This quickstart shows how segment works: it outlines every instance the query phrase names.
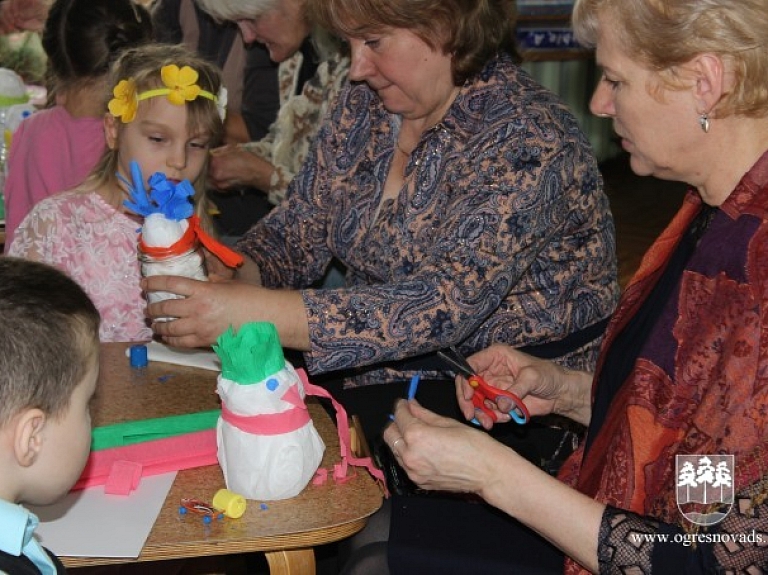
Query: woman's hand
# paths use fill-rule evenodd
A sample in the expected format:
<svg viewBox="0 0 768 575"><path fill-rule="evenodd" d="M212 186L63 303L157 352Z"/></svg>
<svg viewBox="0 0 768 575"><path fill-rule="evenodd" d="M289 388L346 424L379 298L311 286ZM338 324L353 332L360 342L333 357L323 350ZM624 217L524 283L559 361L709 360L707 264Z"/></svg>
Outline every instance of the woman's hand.
<svg viewBox="0 0 768 575"><path fill-rule="evenodd" d="M522 399L532 416L538 416L554 413L566 416L580 423L587 424L591 413L590 406L591 374L568 370L550 361L537 358L518 351L506 345L492 345L470 357L468 361L478 375L492 386L510 391ZM468 419L477 418L484 428L490 429L494 423L490 417L476 409L471 400L474 391L465 378L457 376L456 383L457 399L463 415ZM507 400L500 397L498 405L489 404L496 412L499 422L507 422L511 419L508 413L514 406Z"/></svg>
<svg viewBox="0 0 768 575"><path fill-rule="evenodd" d="M231 326L238 328L241 322L236 311L247 305L249 298L259 297L252 290L258 289L235 281L208 282L195 280L177 276L153 276L142 279L142 287L146 292L159 291L170 292L184 297L180 299L169 299L147 305L147 315L153 320L152 329L168 344L180 347L202 347L212 345L220 335ZM166 317L178 318L171 321L155 320Z"/></svg>
<svg viewBox="0 0 768 575"><path fill-rule="evenodd" d="M153 320L152 329L168 344L181 347L203 347L211 345L230 327L237 330L246 322L270 322L276 325L282 346L306 352L309 348L309 327L301 292L289 290L272 290L238 281L200 281L177 276L153 276L142 279L141 287L145 292L164 291L183 296L179 299L169 299L148 305L146 314ZM178 318L171 321L157 320L164 317Z"/></svg>
<svg viewBox="0 0 768 575"><path fill-rule="evenodd" d="M598 572L597 550L598 534L604 510L604 505L575 490L531 464L511 449L496 441L486 433L456 421L439 416L423 408L415 401L398 400L394 414L394 422L387 427L383 436L399 463L416 484L425 489L475 493L492 505L529 526L593 572Z"/></svg>
<svg viewBox="0 0 768 575"><path fill-rule="evenodd" d="M245 186L257 188L265 192L269 191L271 178L274 168L271 163L255 154L235 145L226 145L211 151L208 175L210 184L217 190L228 190Z"/></svg>
<svg viewBox="0 0 768 575"><path fill-rule="evenodd" d="M442 417L422 407L415 401L399 400L396 406L394 423L385 430L383 437L408 475L416 484L425 489L482 494L486 485L494 481L495 470L493 463L500 455L497 451L503 451L506 457L520 457L487 434L452 419Z"/></svg>

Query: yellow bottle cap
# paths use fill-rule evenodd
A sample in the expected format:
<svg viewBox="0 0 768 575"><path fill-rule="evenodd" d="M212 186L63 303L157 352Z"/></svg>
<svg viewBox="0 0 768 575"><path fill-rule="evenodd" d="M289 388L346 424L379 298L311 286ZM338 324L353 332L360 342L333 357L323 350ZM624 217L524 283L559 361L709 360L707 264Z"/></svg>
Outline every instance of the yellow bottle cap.
<svg viewBox="0 0 768 575"><path fill-rule="evenodd" d="M246 507L246 501L244 497L226 489L221 489L214 495L212 503L213 507L222 512L227 516L234 519L241 517L245 513Z"/></svg>

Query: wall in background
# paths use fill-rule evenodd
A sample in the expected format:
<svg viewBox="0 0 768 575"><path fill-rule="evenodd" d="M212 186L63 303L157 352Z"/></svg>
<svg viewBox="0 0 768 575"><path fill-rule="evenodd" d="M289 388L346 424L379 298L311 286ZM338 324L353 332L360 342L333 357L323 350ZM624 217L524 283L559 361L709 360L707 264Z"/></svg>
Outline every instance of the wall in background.
<svg viewBox="0 0 768 575"><path fill-rule="evenodd" d="M532 61L523 63L522 67L543 85L558 94L573 112L589 139L599 160L602 161L617 155L621 151L613 140L612 123L610 119L596 117L589 112L589 101L599 78L592 56L585 58L557 61Z"/></svg>

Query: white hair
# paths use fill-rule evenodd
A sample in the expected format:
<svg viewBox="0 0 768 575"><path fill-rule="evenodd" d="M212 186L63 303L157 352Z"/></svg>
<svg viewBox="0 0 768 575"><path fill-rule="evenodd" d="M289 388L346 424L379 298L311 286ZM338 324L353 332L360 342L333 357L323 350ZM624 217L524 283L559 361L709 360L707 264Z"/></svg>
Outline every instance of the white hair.
<svg viewBox="0 0 768 575"><path fill-rule="evenodd" d="M277 7L282 0L195 0L199 7L218 21L233 21L260 17L264 13ZM313 25L311 35L311 39L321 61L329 59L340 50L340 43L337 37L325 30ZM300 0L304 9L305 7L305 0Z"/></svg>
<svg viewBox="0 0 768 575"><path fill-rule="evenodd" d="M281 1L279 0L195 0L200 8L209 14L215 19L219 21L231 21L255 18L272 9Z"/></svg>

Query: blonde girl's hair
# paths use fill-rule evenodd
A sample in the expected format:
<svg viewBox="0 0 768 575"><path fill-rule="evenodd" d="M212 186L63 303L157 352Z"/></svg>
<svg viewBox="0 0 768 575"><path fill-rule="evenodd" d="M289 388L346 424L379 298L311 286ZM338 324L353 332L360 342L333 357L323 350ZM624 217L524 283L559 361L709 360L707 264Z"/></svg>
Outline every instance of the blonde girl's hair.
<svg viewBox="0 0 768 575"><path fill-rule="evenodd" d="M624 52L640 63L657 72L661 82L672 88L681 85L676 76L681 67L699 54L710 53L719 55L731 68L735 76L733 89L721 99L714 111L715 116L740 115L762 118L768 114L768 10L765 0L577 0L573 13L573 27L579 42L588 47L595 47L599 38L601 22L609 22L622 39Z"/></svg>
<svg viewBox="0 0 768 575"><path fill-rule="evenodd" d="M174 64L180 68L189 66L199 73L197 83L201 89L215 95L219 93L222 83L220 69L180 45L156 44L149 44L124 51L114 65L110 73L104 108L113 95L112 89L122 80L132 79L139 94L148 90L164 87L161 77L161 67ZM208 134L211 148L219 146L223 140L224 126L215 102L207 98L200 97L186 103L187 113L187 127L190 133L201 133ZM120 135L114 150L106 149L102 158L81 187L85 192L104 186L114 187L119 183L117 178ZM212 232L211 218L209 212L212 206L206 194L206 185L208 161L207 160L196 180L191 182L195 189L195 201L196 211L207 231ZM119 133L125 127L122 122L116 118ZM143 174L147 177L151 174Z"/></svg>

